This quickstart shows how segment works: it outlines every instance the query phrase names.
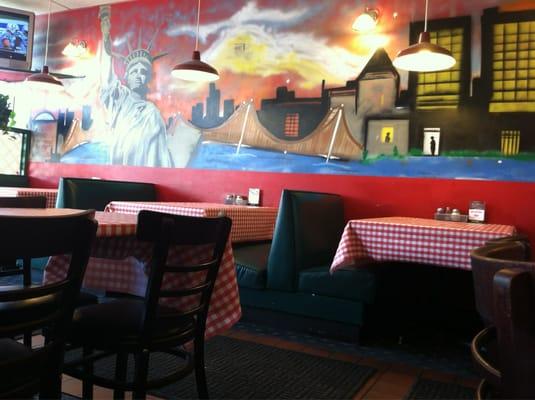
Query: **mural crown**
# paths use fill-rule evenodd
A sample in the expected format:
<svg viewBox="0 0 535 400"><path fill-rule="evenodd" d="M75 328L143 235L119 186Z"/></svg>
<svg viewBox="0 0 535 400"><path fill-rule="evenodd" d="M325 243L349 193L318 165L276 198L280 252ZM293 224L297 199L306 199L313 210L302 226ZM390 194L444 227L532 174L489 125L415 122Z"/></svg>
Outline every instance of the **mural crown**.
<svg viewBox="0 0 535 400"><path fill-rule="evenodd" d="M131 52L125 57L124 61L128 69L130 66L140 62L144 64L152 65L153 59L153 58L149 52L145 49L136 49Z"/></svg>
<svg viewBox="0 0 535 400"><path fill-rule="evenodd" d="M168 54L167 52L160 53L154 56L152 56L150 52L155 38L160 29L157 29L154 33L151 39L146 48L142 47L141 40L142 34L140 30L139 34L137 46L134 50L129 42L127 42L129 52L127 56L115 53L113 55L123 60L126 66L127 70L132 66L139 62L144 64L151 68L153 63L160 58Z"/></svg>

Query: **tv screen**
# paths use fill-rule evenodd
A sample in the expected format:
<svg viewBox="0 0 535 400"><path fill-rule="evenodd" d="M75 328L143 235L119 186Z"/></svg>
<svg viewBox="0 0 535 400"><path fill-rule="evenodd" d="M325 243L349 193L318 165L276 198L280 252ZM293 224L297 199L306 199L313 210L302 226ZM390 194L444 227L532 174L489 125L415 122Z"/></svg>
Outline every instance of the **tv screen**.
<svg viewBox="0 0 535 400"><path fill-rule="evenodd" d="M34 21L34 13L26 11L13 9L5 7L0 7L0 67L30 69L31 65L33 41Z"/></svg>

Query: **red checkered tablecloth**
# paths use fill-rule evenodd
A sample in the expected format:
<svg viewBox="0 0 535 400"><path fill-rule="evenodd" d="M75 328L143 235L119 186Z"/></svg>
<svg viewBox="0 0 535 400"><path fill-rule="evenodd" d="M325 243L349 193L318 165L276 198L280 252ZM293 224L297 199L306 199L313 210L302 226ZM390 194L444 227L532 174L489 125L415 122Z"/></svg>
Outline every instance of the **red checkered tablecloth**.
<svg viewBox="0 0 535 400"><path fill-rule="evenodd" d="M46 206L49 208L54 208L55 206L57 195L58 189L35 188L15 187L0 187L0 196L7 197L23 197L40 196L44 196L47 198L47 202Z"/></svg>
<svg viewBox="0 0 535 400"><path fill-rule="evenodd" d="M91 257L86 270L83 287L110 291L144 295L147 282L146 266L151 254L151 243L140 242L136 240L135 235L137 216L133 214L128 214L96 212L96 218L99 223L96 240L92 248ZM206 332L207 339L228 329L240 319L241 313L232 247L228 241L212 295L207 319ZM168 258L169 264L190 263L206 261L208 253L206 248L181 246L171 249ZM65 276L68 266L68 256L57 256L51 258L45 270L44 279L45 283L57 281ZM183 284L176 275L165 275L163 285L165 289L176 288ZM167 303L177 307L189 307L195 299L189 298L179 303ZM196 282L200 276L191 274L187 279L191 282Z"/></svg>
<svg viewBox="0 0 535 400"><path fill-rule="evenodd" d="M268 240L272 238L276 218L278 209L274 207L260 207L233 205L229 205L214 203L161 202L137 202L115 201L108 204L105 211L133 214L137 214L141 210L149 210L181 215L194 216L213 217L223 214L232 219L231 238L232 242L254 241L261 240Z"/></svg>
<svg viewBox="0 0 535 400"><path fill-rule="evenodd" d="M353 265L365 259L415 262L467 270L471 270L470 259L470 251L475 248L484 245L487 240L499 237L510 236L515 233L515 227L506 225L486 224L476 224L405 217L387 217L355 220L350 220L346 226L330 269L331 273L340 268Z"/></svg>

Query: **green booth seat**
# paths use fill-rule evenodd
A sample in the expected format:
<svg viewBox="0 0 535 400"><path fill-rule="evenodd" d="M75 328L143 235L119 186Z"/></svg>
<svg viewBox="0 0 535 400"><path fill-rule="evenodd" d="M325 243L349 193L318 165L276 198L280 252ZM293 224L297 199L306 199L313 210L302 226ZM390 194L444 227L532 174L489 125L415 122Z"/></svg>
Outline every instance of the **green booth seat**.
<svg viewBox="0 0 535 400"><path fill-rule="evenodd" d="M233 249L235 258L239 259L236 263L237 280L238 280L240 286L253 289L265 289L267 280L267 265L271 242L261 242L263 243L248 244L240 247L236 247Z"/></svg>
<svg viewBox="0 0 535 400"><path fill-rule="evenodd" d="M62 177L59 182L56 204L56 208L94 209L98 211L103 211L106 205L112 201L156 201L156 192L155 185L151 183L132 182L97 179Z"/></svg>
<svg viewBox="0 0 535 400"><path fill-rule="evenodd" d="M272 243L254 243L235 246L234 251L241 302L242 306L273 311L325 321L344 325L357 333L363 323L366 305L373 303L375 298L375 276L364 267L343 269L331 274L329 268L337 249L345 224L343 201L341 196L335 194L288 190L282 192Z"/></svg>

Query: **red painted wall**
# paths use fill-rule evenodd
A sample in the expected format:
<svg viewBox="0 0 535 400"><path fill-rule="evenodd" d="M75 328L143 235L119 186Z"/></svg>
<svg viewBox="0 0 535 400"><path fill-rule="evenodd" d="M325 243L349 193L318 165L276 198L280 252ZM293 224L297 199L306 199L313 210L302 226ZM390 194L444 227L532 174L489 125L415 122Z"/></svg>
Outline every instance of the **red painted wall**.
<svg viewBox="0 0 535 400"><path fill-rule="evenodd" d="M95 177L106 179L151 182L157 184L159 200L222 202L226 193L247 194L249 186L262 188L263 205L277 205L283 188L339 193L345 198L346 218L356 218L401 215L430 218L438 207L450 206L466 212L470 200L484 200L487 204L488 222L515 225L520 232L527 233L535 244L535 183L491 181L357 176L337 175L269 173L215 170L179 169L58 164L34 162L30 164L30 185L36 187L56 187L60 176Z"/></svg>

